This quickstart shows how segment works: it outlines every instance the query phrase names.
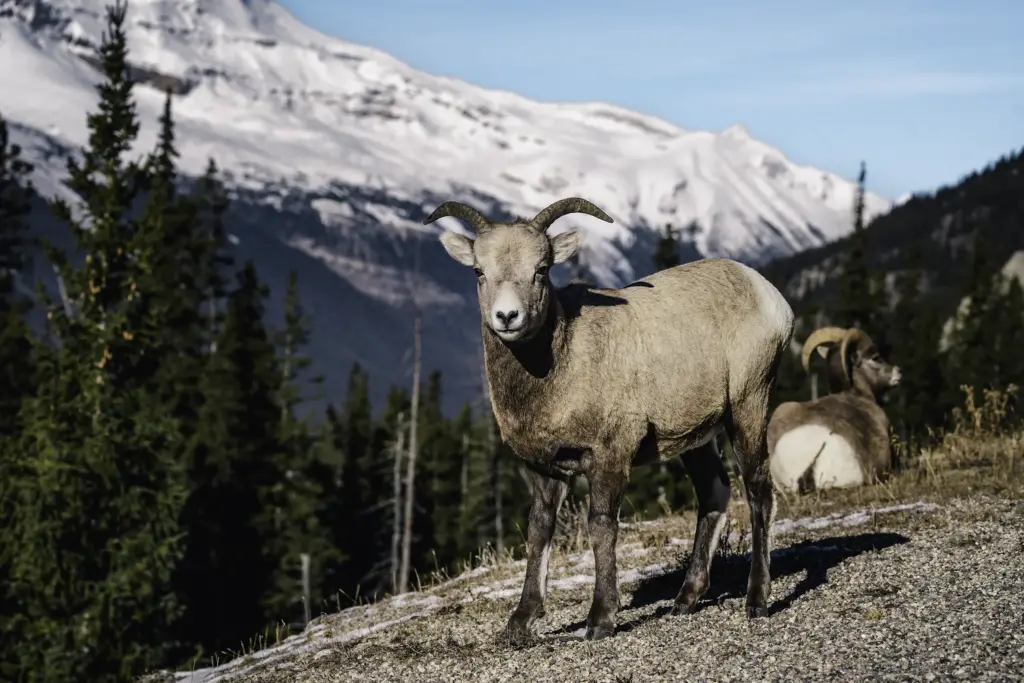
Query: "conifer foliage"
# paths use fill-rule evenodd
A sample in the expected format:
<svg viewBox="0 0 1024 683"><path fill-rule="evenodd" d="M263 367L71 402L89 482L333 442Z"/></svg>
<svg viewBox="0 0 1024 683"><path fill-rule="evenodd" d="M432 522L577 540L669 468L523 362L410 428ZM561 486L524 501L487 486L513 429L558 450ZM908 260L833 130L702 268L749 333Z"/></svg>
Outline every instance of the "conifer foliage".
<svg viewBox="0 0 1024 683"><path fill-rule="evenodd" d="M872 335L882 341L884 332L883 325L877 324L884 321L885 300L879 275L870 266L869 251L871 247L865 225L864 206L866 167L862 161L858 178L858 184L854 209L854 229L848 241L841 268L838 297L830 316L836 324L870 330Z"/></svg>
<svg viewBox="0 0 1024 683"><path fill-rule="evenodd" d="M20 148L10 142L7 122L0 116L0 439L11 436L19 430L17 417L22 399L31 392L33 384L31 370L31 345L24 316L30 303L19 294L15 285L19 272L25 266L26 230L25 219L30 210L33 193L29 176L33 167L22 159Z"/></svg>
<svg viewBox="0 0 1024 683"><path fill-rule="evenodd" d="M20 608L16 593L12 590L10 568L15 530L8 524L16 508L13 498L17 490L16 486L18 443L23 426L20 416L22 401L33 393L35 384L33 348L25 318L28 306L15 287L15 280L25 263L25 218L30 211L31 185L28 176L32 167L21 158L21 150L10 142L6 121L0 116L0 640L6 637ZM18 662L11 649L0 647L0 679L9 676Z"/></svg>
<svg viewBox="0 0 1024 683"><path fill-rule="evenodd" d="M161 663L169 646L168 629L180 610L169 579L181 552L179 517L186 489L180 460L185 440L178 425L147 386L148 357L163 353L161 309L169 294L152 275L161 253L149 221L132 218L143 170L128 157L138 126L126 56L123 4L108 9L108 31L99 50L105 79L99 86L99 109L88 116L89 140L80 160L68 161L69 186L83 199L84 218L75 219L67 203L54 201L54 212L69 227L86 259L80 266L52 248L48 254L63 281L69 308L44 299L59 345L39 367L37 392L23 405L24 428L13 473L14 505L5 539L9 556L10 587L19 612L4 619L3 641L10 644L23 681L117 681Z"/></svg>

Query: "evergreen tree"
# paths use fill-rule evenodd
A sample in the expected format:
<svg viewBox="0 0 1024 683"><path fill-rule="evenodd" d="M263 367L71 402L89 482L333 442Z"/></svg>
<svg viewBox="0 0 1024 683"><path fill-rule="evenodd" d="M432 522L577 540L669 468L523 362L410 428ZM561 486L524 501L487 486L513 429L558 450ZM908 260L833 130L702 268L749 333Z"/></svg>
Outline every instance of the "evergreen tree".
<svg viewBox="0 0 1024 683"><path fill-rule="evenodd" d="M28 309L27 302L16 294L13 278L24 265L25 231L25 220L31 209L32 186L29 177L33 167L22 159L19 146L10 143L6 121L0 116L0 440L20 433L18 414L23 398L31 393L34 382L32 374L32 349L25 317Z"/></svg>
<svg viewBox="0 0 1024 683"><path fill-rule="evenodd" d="M23 400L32 394L35 383L32 344L25 318L28 305L15 293L14 276L24 266L24 220L30 211L31 183L28 177L33 168L20 157L20 147L10 144L6 122L0 116L0 519L5 520L0 525L0 639L7 630L5 620L18 614L21 608L9 591L10 579L8 559L2 550L11 546L5 535L12 530L6 525L14 513L12 483L14 477L19 435L23 431L19 414ZM14 644L4 639L0 644L0 675L13 677L13 667L19 659Z"/></svg>
<svg viewBox="0 0 1024 683"><path fill-rule="evenodd" d="M72 315L41 293L60 346L39 366L37 394L24 402L24 429L13 479L15 504L4 541L10 558L10 588L19 612L5 619L1 639L15 651L22 681L124 681L165 662L172 644L169 629L179 612L170 577L180 555L178 518L185 493L180 458L183 440L177 425L148 386L147 358L163 353L160 307L167 293L150 275L161 257L148 223L131 220L130 211L140 189L141 168L124 159L139 131L127 62L123 3L107 10L107 31L98 52L103 73L98 110L88 116L89 141L80 160L68 160L69 186L83 200L83 220L75 220L67 203L54 201L54 214L68 225L86 261L77 267L51 247L47 251L64 284Z"/></svg>
<svg viewBox="0 0 1024 683"><path fill-rule="evenodd" d="M869 247L864 218L864 204L866 167L862 161L859 176L854 211L854 230L847 240L838 286L838 297L833 308L835 323L847 327L859 327L868 331L877 343L884 344L885 330L879 315L885 308L886 301L881 281L870 265L868 257Z"/></svg>
<svg viewBox="0 0 1024 683"><path fill-rule="evenodd" d="M985 388L1005 389L1011 383L1020 386L1022 365L1019 356L1020 339L1024 331L1024 309L1020 282L1014 277L999 272L1000 258L985 226L976 228L971 266L967 280L968 311L956 321L951 341L949 375L956 385L965 384L972 386L977 396Z"/></svg>
<svg viewBox="0 0 1024 683"><path fill-rule="evenodd" d="M374 422L369 395L369 377L359 364L354 363L350 372L346 399L340 411L328 409L328 418L330 449L337 459L336 473L319 517L333 544L347 555L341 562L337 557L325 567L325 590L335 598L336 606L390 585L390 569L387 565L390 555L391 515L391 481L392 463L388 447L393 440L397 417L402 412L408 413L408 394L403 390L392 390L382 422Z"/></svg>
<svg viewBox="0 0 1024 683"><path fill-rule="evenodd" d="M890 362L900 367L902 376L900 384L888 397L891 422L896 432L904 442L918 444L927 434L927 425L936 423L944 412L937 401L943 390L942 362L937 351L941 330L941 318L935 305L923 297L922 272L925 262L921 243L915 243L908 251L905 267L898 275L895 282L897 300L888 326L891 349L887 356Z"/></svg>
<svg viewBox="0 0 1024 683"><path fill-rule="evenodd" d="M206 297L204 282L204 256L208 248L206 235L200 229L199 207L197 197L178 194L177 182L175 135L171 96L168 91L159 124L160 131L156 148L147 161L143 178L148 197L140 219L153 246L154 262L146 276L152 282L151 289L162 288L167 294L152 302L154 323L161 331L163 353L147 357L148 368L138 370L153 378L169 413L177 418L184 435L194 435L202 398L199 387L208 341L208 331L202 310Z"/></svg>
<svg viewBox="0 0 1024 683"><path fill-rule="evenodd" d="M666 224L664 233L659 239L652 257L653 264L655 271L663 270L680 264L679 247L677 232L672 228L671 224Z"/></svg>
<svg viewBox="0 0 1024 683"><path fill-rule="evenodd" d="M427 379L425 396L421 402L420 426L421 450L424 466L424 479L417 502L424 521L417 527L419 570L429 572L439 567L451 565L458 557L458 548L461 460L459 456L460 442L442 411L442 377L440 371L433 371Z"/></svg>
<svg viewBox="0 0 1024 683"><path fill-rule="evenodd" d="M280 469L283 448L279 431L282 410L279 400L282 381L274 344L264 325L266 291L249 261L237 276L237 285L228 300L223 327L217 339L217 352L210 357L202 376L200 388L205 400L198 414L198 426L188 462L191 489L184 515L189 531L187 550L177 580L188 609L182 623L183 631L206 650L215 651L247 641L274 620L267 608L276 593L277 559L268 544L274 533L273 487L286 475Z"/></svg>
<svg viewBox="0 0 1024 683"><path fill-rule="evenodd" d="M411 399L408 389L394 386L389 393L387 404L380 419L374 421L368 451L361 467L366 478L366 492L373 503L362 508L358 518L371 527L362 534L366 556L364 560L368 568L356 585L368 597L379 597L394 590L396 582L392 580L392 534L395 508L392 493L395 449L402 442L405 446L405 461L400 471L403 497L407 490L408 441L412 438L411 419ZM400 507L399 527L404 535L404 510ZM405 431L404 438L398 439L398 433L400 429ZM401 545L399 545L399 571L401 566ZM400 585L400 571L394 577Z"/></svg>
<svg viewBox="0 0 1024 683"><path fill-rule="evenodd" d="M1006 275L1003 279L1002 295L999 301L1001 312L994 336L997 342L996 353L996 370L1000 388L1005 389L1010 383L1024 388L1024 360L1020 352L1020 340L1024 338L1024 290L1019 279Z"/></svg>
<svg viewBox="0 0 1024 683"><path fill-rule="evenodd" d="M336 607L338 592L345 589L347 553L342 542L345 529L342 471L344 456L342 441L346 430L341 416L333 405L328 405L325 411L324 419L318 434L317 456L312 465L312 477L321 487L322 499L317 511L317 520L333 552L319 564L317 594L320 600L319 609Z"/></svg>
<svg viewBox="0 0 1024 683"><path fill-rule="evenodd" d="M228 239L223 220L229 207L228 197L219 176L219 171L214 160L210 158L205 172L198 184L194 194L199 219L200 241L200 253L195 257L200 285L205 293L205 304L203 308L207 325L206 341L208 350L212 353L216 347L216 339L221 318L220 303L227 295L228 283L223 274L234 266L234 262L228 251Z"/></svg>
<svg viewBox="0 0 1024 683"><path fill-rule="evenodd" d="M951 406L962 403L961 384L973 387L977 395L996 378L996 339L993 333L1001 325L999 301L1002 293L997 275L998 259L988 238L987 230L982 226L977 226L974 233L971 258L962 295L967 300L967 310L956 315L947 356L947 384L943 398L944 403Z"/></svg>
<svg viewBox="0 0 1024 683"><path fill-rule="evenodd" d="M474 432L473 409L468 402L456 418L452 427L453 437L459 444L458 460L459 464L459 499L458 539L454 563L472 559L473 550L477 550L474 519L473 494L475 487L471 487L472 481L470 476L474 450L473 444Z"/></svg>
<svg viewBox="0 0 1024 683"><path fill-rule="evenodd" d="M295 598L301 594L301 557L308 554L311 567L310 616L315 606L322 604L322 567L334 560L337 552L321 526L319 517L324 500L324 488L318 479L322 472L317 457L317 435L306 417L297 414L306 398L300 387L311 361L301 354L309 339L309 324L302 309L295 271L290 271L284 303L284 328L278 333L277 345L282 378L278 402L281 407L280 429L281 461L276 467L285 475L275 483L271 491L274 510L274 527L267 543L278 563L275 592L268 601L268 611L276 618L295 623L302 614L302 606ZM315 377L312 382L319 385L323 378Z"/></svg>

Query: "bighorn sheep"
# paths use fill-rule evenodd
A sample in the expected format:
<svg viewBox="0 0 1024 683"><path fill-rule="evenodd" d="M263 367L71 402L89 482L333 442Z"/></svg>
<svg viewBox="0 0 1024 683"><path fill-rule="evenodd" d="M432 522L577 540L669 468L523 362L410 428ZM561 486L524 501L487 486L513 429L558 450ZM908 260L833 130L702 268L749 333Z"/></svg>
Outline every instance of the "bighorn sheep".
<svg viewBox="0 0 1024 683"><path fill-rule="evenodd" d="M450 256L476 273L486 371L493 409L503 439L529 468L534 494L528 526L526 575L520 601L502 634L513 642L528 636L533 622L542 613L555 519L574 475L585 475L590 486L589 530L595 557L595 588L586 631L587 640L613 635L619 603L615 554L619 508L632 466L682 455L698 497L699 509L692 558L672 613L692 613L708 585L710 564L724 523L730 488L729 477L714 446L713 437L725 429L739 456L752 522L753 552L746 602L748 617L765 616L770 595L769 531L774 511L774 495L767 458L766 433L769 401L779 362L792 336L793 312L783 295L755 270L728 259L706 259L664 270L619 289L601 289L577 283L556 291L549 278L549 268L572 257L580 247L581 234L571 230L549 238L545 232L557 218L579 212L613 222L602 210L582 198L556 200L530 220L493 223L470 206L445 201L423 222L427 225L445 216L457 217L475 230L475 240L447 230L439 238Z"/></svg>
<svg viewBox="0 0 1024 683"><path fill-rule="evenodd" d="M856 328L823 327L816 330L809 336L802 350L802 366L807 373L812 352L817 349L829 364L830 383L835 393L807 402L784 402L773 412L768 429L768 442L773 482L786 491L856 486L872 482L891 466L891 453L888 418L879 403L884 391L900 383L900 369L882 358L868 334Z"/></svg>

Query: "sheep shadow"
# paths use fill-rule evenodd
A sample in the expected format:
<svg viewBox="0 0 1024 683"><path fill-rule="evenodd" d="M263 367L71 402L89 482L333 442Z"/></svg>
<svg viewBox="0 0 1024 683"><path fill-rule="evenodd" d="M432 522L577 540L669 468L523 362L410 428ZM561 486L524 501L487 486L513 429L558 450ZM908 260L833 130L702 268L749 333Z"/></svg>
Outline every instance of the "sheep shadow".
<svg viewBox="0 0 1024 683"><path fill-rule="evenodd" d="M788 547L774 550L771 555L771 575L773 580L801 573L806 573L789 594L769 605L769 616L775 615L789 608L798 600L811 591L827 583L827 572L846 560L865 553L908 543L911 539L898 533L867 533L857 535L828 537L794 544ZM732 555L727 557L716 556L712 564L709 588L698 605L698 612L713 604L718 604L727 599L745 597L750 564L749 556ZM673 601L682 585L689 560L688 555L679 567L667 573L642 579L624 609L638 609L663 601ZM650 613L618 625L616 633L628 632L647 622L666 616L672 607L665 605ZM586 625L584 621L579 621L552 632L551 635L570 634Z"/></svg>

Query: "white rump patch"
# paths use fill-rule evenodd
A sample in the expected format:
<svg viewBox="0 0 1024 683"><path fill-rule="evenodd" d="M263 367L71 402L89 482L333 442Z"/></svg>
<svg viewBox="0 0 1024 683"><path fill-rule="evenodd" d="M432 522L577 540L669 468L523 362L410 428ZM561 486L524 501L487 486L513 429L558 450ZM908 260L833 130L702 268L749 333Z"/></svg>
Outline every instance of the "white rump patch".
<svg viewBox="0 0 1024 683"><path fill-rule="evenodd" d="M783 336L784 343L788 343L792 335L794 320L794 314L792 308L781 292L756 270L744 264L737 262L751 281L760 309L775 326L776 330Z"/></svg>
<svg viewBox="0 0 1024 683"><path fill-rule="evenodd" d="M804 425L786 432L779 440L770 456L770 466L773 479L782 490L797 491L798 481L813 465L813 482L818 489L858 486L866 482L857 454L850 443L840 435L821 425Z"/></svg>

